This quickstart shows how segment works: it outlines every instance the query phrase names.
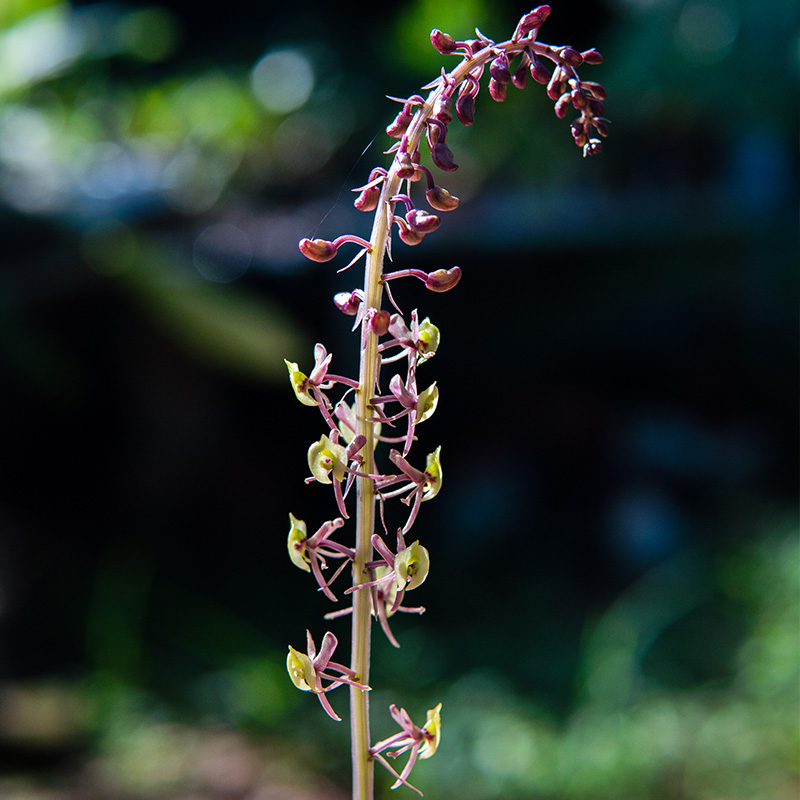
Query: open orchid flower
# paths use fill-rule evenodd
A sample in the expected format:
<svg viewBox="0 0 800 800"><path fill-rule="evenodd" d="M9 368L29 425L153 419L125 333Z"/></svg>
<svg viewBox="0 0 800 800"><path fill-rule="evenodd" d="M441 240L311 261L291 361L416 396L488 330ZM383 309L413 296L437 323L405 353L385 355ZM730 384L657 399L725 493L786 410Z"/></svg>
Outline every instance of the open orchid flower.
<svg viewBox="0 0 800 800"><path fill-rule="evenodd" d="M404 784L422 797L422 792L407 781L417 759L427 759L436 753L441 737L441 702L435 708L428 710L426 723L421 727L415 725L406 711L392 704L390 708L391 715L401 728L401 732L379 742L370 749L372 756L384 766L396 779L395 783L389 788L394 789ZM383 753L393 758L410 751L410 755L403 770L399 774L386 760Z"/></svg>
<svg viewBox="0 0 800 800"><path fill-rule="evenodd" d="M331 590L330 585L353 558L354 553L351 549L333 541L330 537L335 531L344 525L344 520L340 518L325 522L312 536L308 538L306 522L296 518L290 512L289 516L291 525L287 545L290 558L295 565L302 570L312 572L323 593L333 601L337 599ZM322 571L327 569L326 558L345 559L328 582L323 578Z"/></svg>
<svg viewBox="0 0 800 800"><path fill-rule="evenodd" d="M364 691L369 691L370 687L356 681L354 670L330 660L338 643L333 633L327 631L318 654L311 634L307 630L307 653L302 653L289 646L289 653L287 657L287 670L294 685L301 690L315 693L327 714L336 721L342 721L332 708L325 694L345 683ZM323 686L322 679L330 681L327 686ZM332 676L331 672L340 674Z"/></svg>

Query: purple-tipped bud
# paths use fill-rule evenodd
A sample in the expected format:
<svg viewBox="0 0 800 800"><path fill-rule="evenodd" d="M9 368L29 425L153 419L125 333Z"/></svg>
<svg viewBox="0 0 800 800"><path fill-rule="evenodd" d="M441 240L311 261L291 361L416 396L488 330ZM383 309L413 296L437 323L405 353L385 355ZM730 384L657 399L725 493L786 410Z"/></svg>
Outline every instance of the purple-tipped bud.
<svg viewBox="0 0 800 800"><path fill-rule="evenodd" d="M599 64L603 62L603 57L600 52L594 48L581 52L582 60L587 64L595 65Z"/></svg>
<svg viewBox="0 0 800 800"><path fill-rule="evenodd" d="M572 134L576 144L581 147L585 144L587 140L585 127L583 122L578 120L572 123L571 128Z"/></svg>
<svg viewBox="0 0 800 800"><path fill-rule="evenodd" d="M472 93L464 92L459 95L456 101L455 107L457 117L462 124L466 126L470 126L474 123L475 103L475 97Z"/></svg>
<svg viewBox="0 0 800 800"><path fill-rule="evenodd" d="M583 81L580 86L585 90L589 92L595 99L602 101L606 99L606 92L603 86L597 82L589 81Z"/></svg>
<svg viewBox="0 0 800 800"><path fill-rule="evenodd" d="M386 133L393 138L400 139L406 131L413 117L404 109L400 111L393 121L386 129Z"/></svg>
<svg viewBox="0 0 800 800"><path fill-rule="evenodd" d="M549 5L542 5L525 14L520 20L517 27L518 37L524 37L532 30L538 29L550 14L552 9Z"/></svg>
<svg viewBox="0 0 800 800"><path fill-rule="evenodd" d="M602 116L604 112L604 104L600 101L594 98L587 98L587 107L593 116Z"/></svg>
<svg viewBox="0 0 800 800"><path fill-rule="evenodd" d="M355 316L362 302L360 290L355 290L351 292L341 292L336 294L333 299L335 305L341 312L349 316Z"/></svg>
<svg viewBox="0 0 800 800"><path fill-rule="evenodd" d="M457 47L457 43L450 35L443 32L438 29L431 30L430 36L432 45L442 54L450 54L454 53Z"/></svg>
<svg viewBox="0 0 800 800"><path fill-rule="evenodd" d="M431 154L434 164L440 169L447 172L451 172L458 169L458 165L454 162L453 155L448 146L442 141L437 141L431 147Z"/></svg>
<svg viewBox="0 0 800 800"><path fill-rule="evenodd" d="M507 60L505 56L499 56L490 63L489 69L491 78L502 84L510 83L511 77Z"/></svg>
<svg viewBox="0 0 800 800"><path fill-rule="evenodd" d="M426 234L436 230L439 226L441 221L439 217L420 209L415 208L407 212L405 218L410 228L418 232Z"/></svg>
<svg viewBox="0 0 800 800"><path fill-rule="evenodd" d="M602 151L602 142L598 139L592 138L584 145L583 149L583 153L584 157L589 156L600 154Z"/></svg>
<svg viewBox="0 0 800 800"><path fill-rule="evenodd" d="M430 290L436 292L446 292L453 288L459 281L461 277L461 269L457 266L448 270L440 269L430 273L425 283L426 287Z"/></svg>
<svg viewBox="0 0 800 800"><path fill-rule="evenodd" d="M555 70L548 84L546 92L549 99L555 101L566 91L567 87L566 82L563 78L563 72L560 68Z"/></svg>
<svg viewBox="0 0 800 800"><path fill-rule="evenodd" d="M451 109L451 97L445 97L440 94L435 103L433 109L433 116L444 124L447 124L452 121L453 117Z"/></svg>
<svg viewBox="0 0 800 800"><path fill-rule="evenodd" d="M530 69L531 76L538 84L546 85L550 82L552 75L550 71L542 62L537 59L532 61Z"/></svg>
<svg viewBox="0 0 800 800"><path fill-rule="evenodd" d="M371 316L369 322L369 327L376 335L381 336L385 334L388 330L391 316L389 312L385 310L375 310Z"/></svg>
<svg viewBox="0 0 800 800"><path fill-rule="evenodd" d="M299 248L303 255L312 260L318 262L326 262L331 260L337 255L337 248L334 243L320 238L314 239L303 238L299 243Z"/></svg>
<svg viewBox="0 0 800 800"><path fill-rule="evenodd" d="M497 102L503 102L506 100L507 90L507 84L499 82L493 78L491 78L488 85L490 96Z"/></svg>
<svg viewBox="0 0 800 800"><path fill-rule="evenodd" d="M571 101L571 93L567 92L559 97L554 107L555 114L559 119L563 119L565 117Z"/></svg>
<svg viewBox="0 0 800 800"><path fill-rule="evenodd" d="M395 160L397 167L396 171L399 178L403 179L412 178L416 168L411 156L405 151L398 151L395 157Z"/></svg>
<svg viewBox="0 0 800 800"><path fill-rule="evenodd" d="M579 67L583 62L583 57L580 52L571 47L565 47L560 50L559 54L566 63L573 67Z"/></svg>
<svg viewBox="0 0 800 800"><path fill-rule="evenodd" d="M526 87L528 74L528 63L524 60L516 69L511 77L512 84L517 88L522 90Z"/></svg>
<svg viewBox="0 0 800 800"><path fill-rule="evenodd" d="M571 102L573 106L576 110L580 110L587 106L587 99L583 92L577 88L572 90L570 94Z"/></svg>
<svg viewBox="0 0 800 800"><path fill-rule="evenodd" d="M599 135L603 137L607 137L609 132L607 120L600 118L591 118L590 123L596 130Z"/></svg>
<svg viewBox="0 0 800 800"><path fill-rule="evenodd" d="M381 191L379 186L372 186L364 189L356 198L354 202L355 208L360 211L369 212L375 210L377 206L380 197Z"/></svg>
<svg viewBox="0 0 800 800"><path fill-rule="evenodd" d="M450 211L456 209L460 203L459 198L455 197L442 187L437 185L430 188L426 191L426 198L431 207L439 211Z"/></svg>

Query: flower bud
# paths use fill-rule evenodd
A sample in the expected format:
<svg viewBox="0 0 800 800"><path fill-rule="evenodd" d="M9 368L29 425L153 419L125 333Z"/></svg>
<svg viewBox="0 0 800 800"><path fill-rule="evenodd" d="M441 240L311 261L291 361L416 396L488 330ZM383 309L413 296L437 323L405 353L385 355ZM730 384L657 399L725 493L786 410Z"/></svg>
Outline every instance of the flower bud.
<svg viewBox="0 0 800 800"><path fill-rule="evenodd" d="M551 100L555 101L567 90L566 82L563 78L563 70L557 68L554 72L547 86L546 94Z"/></svg>
<svg viewBox="0 0 800 800"><path fill-rule="evenodd" d="M356 198L354 202L355 208L360 211L369 212L375 210L378 204L381 191L379 186L371 186L364 189Z"/></svg>
<svg viewBox="0 0 800 800"><path fill-rule="evenodd" d="M499 83L506 84L510 82L511 77L507 60L504 56L499 56L490 63L490 76Z"/></svg>
<svg viewBox="0 0 800 800"><path fill-rule="evenodd" d="M539 59L534 59L531 64L530 71L532 79L541 85L547 85L551 79L552 76L550 71Z"/></svg>
<svg viewBox="0 0 800 800"><path fill-rule="evenodd" d="M521 90L525 88L527 83L528 69L528 63L524 60L517 68L511 77L512 84L517 88Z"/></svg>
<svg viewBox="0 0 800 800"><path fill-rule="evenodd" d="M589 156L600 154L602 151L602 142L598 139L592 138L584 145L583 149L583 153L584 157Z"/></svg>
<svg viewBox="0 0 800 800"><path fill-rule="evenodd" d="M456 209L460 203L459 198L455 197L442 187L437 185L430 188L426 191L426 199L430 206L436 210L441 211L450 211Z"/></svg>
<svg viewBox="0 0 800 800"><path fill-rule="evenodd" d="M388 330L391 316L387 310L375 310L369 321L369 327L376 335L381 336L385 334Z"/></svg>
<svg viewBox="0 0 800 800"><path fill-rule="evenodd" d="M542 5L525 14L520 20L517 27L517 31L520 37L524 37L532 30L538 29L548 17L552 9L549 5Z"/></svg>
<svg viewBox="0 0 800 800"><path fill-rule="evenodd" d="M606 92L603 86L597 82L589 81L585 81L581 83L581 88L588 92L598 100L602 101L606 99Z"/></svg>
<svg viewBox="0 0 800 800"><path fill-rule="evenodd" d="M386 133L393 138L400 139L406 131L413 117L403 108L386 129Z"/></svg>
<svg viewBox="0 0 800 800"><path fill-rule="evenodd" d="M587 107L590 111L593 116L602 116L604 112L604 105L601 101L592 97L587 99Z"/></svg>
<svg viewBox="0 0 800 800"><path fill-rule="evenodd" d="M576 110L580 110L587 106L587 99L583 92L577 88L572 90L570 94L571 103Z"/></svg>
<svg viewBox="0 0 800 800"><path fill-rule="evenodd" d="M493 78L491 78L488 85L490 96L497 102L503 102L506 100L507 88L507 83L502 83Z"/></svg>
<svg viewBox="0 0 800 800"><path fill-rule="evenodd" d="M603 58L600 52L594 48L590 49L582 52L581 55L584 62L588 64L595 65L599 64L603 62Z"/></svg>
<svg viewBox="0 0 800 800"><path fill-rule="evenodd" d="M410 228L418 232L426 234L436 230L439 226L441 221L439 217L420 209L412 209L404 216Z"/></svg>
<svg viewBox="0 0 800 800"><path fill-rule="evenodd" d="M461 278L461 269L457 266L448 270L440 269L430 273L425 283L426 287L430 290L436 292L444 292L454 288Z"/></svg>
<svg viewBox="0 0 800 800"><path fill-rule="evenodd" d="M557 99L554 109L556 115L559 119L563 119L566 115L568 108L570 104L571 96L570 92L566 92Z"/></svg>
<svg viewBox="0 0 800 800"><path fill-rule="evenodd" d="M571 128L572 134L576 144L581 147L585 144L587 140L585 127L584 123L579 120L572 123Z"/></svg>
<svg viewBox="0 0 800 800"><path fill-rule="evenodd" d="M573 67L579 67L583 62L583 56L578 51L571 47L565 47L560 50L559 54L566 63Z"/></svg>
<svg viewBox="0 0 800 800"><path fill-rule="evenodd" d="M353 316L357 314L362 301L361 293L358 289L351 292L340 292L335 295L333 299L334 303L339 310L346 315Z"/></svg>
<svg viewBox="0 0 800 800"><path fill-rule="evenodd" d="M454 53L457 47L457 43L450 35L445 33L438 29L435 29L431 31L430 37L432 45L442 54L450 54Z"/></svg>
<svg viewBox="0 0 800 800"><path fill-rule="evenodd" d="M397 166L397 174L399 178L404 179L413 177L415 170L415 166L410 155L405 151L398 151L395 157L395 159Z"/></svg>
<svg viewBox="0 0 800 800"><path fill-rule="evenodd" d="M474 123L475 103L475 95L470 92L461 92L457 98L455 106L457 117L462 124L466 126L470 126Z"/></svg>
<svg viewBox="0 0 800 800"><path fill-rule="evenodd" d="M425 233L409 228L403 221L398 219L397 221L400 225L399 234L401 241L410 246L418 245L424 239Z"/></svg>
<svg viewBox="0 0 800 800"><path fill-rule="evenodd" d="M327 241L320 238L314 239L303 238L299 243L299 248L303 255L312 260L318 262L326 262L334 258L337 253L337 248L333 242Z"/></svg>
<svg viewBox="0 0 800 800"><path fill-rule="evenodd" d="M607 120L600 118L592 118L590 121L592 126L594 127L599 135L603 137L607 137L609 132Z"/></svg>
<svg viewBox="0 0 800 800"><path fill-rule="evenodd" d="M447 172L451 172L458 169L458 165L454 162L452 153L445 143L436 141L432 146L431 151L432 159L435 165L440 169Z"/></svg>
<svg viewBox="0 0 800 800"><path fill-rule="evenodd" d="M433 116L444 124L447 124L452 121L453 117L451 109L451 97L445 97L440 94L435 103L433 109Z"/></svg>

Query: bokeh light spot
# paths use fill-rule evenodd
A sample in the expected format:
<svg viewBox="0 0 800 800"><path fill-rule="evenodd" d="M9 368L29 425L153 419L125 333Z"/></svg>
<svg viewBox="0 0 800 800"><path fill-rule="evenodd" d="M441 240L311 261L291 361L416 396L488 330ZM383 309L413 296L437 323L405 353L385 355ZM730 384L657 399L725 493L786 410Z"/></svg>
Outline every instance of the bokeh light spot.
<svg viewBox="0 0 800 800"><path fill-rule="evenodd" d="M677 46L683 55L689 60L697 63L708 64L721 60L728 54L738 33L739 24L731 5L701 0L697 2L690 2L685 5L681 12L676 25L675 34Z"/></svg>
<svg viewBox="0 0 800 800"><path fill-rule="evenodd" d="M278 49L270 52L257 62L251 73L251 88L258 101L270 112L282 114L298 109L308 100L314 87L314 76L312 67L308 59L296 49Z"/></svg>

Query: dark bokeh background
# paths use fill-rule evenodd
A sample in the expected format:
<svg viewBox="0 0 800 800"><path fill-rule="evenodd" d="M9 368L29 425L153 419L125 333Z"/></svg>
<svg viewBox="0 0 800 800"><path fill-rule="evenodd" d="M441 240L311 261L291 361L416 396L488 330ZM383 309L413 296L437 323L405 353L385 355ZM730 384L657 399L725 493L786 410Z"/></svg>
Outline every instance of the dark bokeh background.
<svg viewBox="0 0 800 800"><path fill-rule="evenodd" d="M402 650L375 643L375 736L391 732L382 710L394 701L417 717L444 700L443 755L419 766L417 782L430 798L795 798L797 791L797 148L798 11L782 0L754 4L731 0L562 0L541 32L543 41L602 50L605 64L584 69L608 88L612 132L601 157L585 160L537 84L497 105L482 91L473 129L453 128L448 140L462 168L443 182L463 203L418 249L396 246L396 264L427 269L460 264L464 279L450 295L400 285L396 299L439 325L443 343L428 371L442 392L437 414L420 429L421 453L443 444L444 488L414 528L432 555L431 577L416 594L428 613L394 621ZM292 687L283 668L287 643L300 646L307 626L321 636L328 607L285 556L288 511L315 525L334 514L328 493L304 483L307 445L321 433L318 417L293 398L282 358L311 367L313 342L324 341L341 373L356 369L356 339L330 301L333 293L359 285L358 266L343 274L301 259L295 243L305 235L368 234L370 220L352 209L350 187L361 184L390 142L382 131L396 110L384 96L412 94L447 62L427 43L430 28L507 38L525 7L497 0L348 5L160 2L154 5L17 0L0 6L0 312L6 476L0 494L0 785L8 798L336 797L348 780L347 733ZM330 623L346 642L347 622Z"/></svg>

